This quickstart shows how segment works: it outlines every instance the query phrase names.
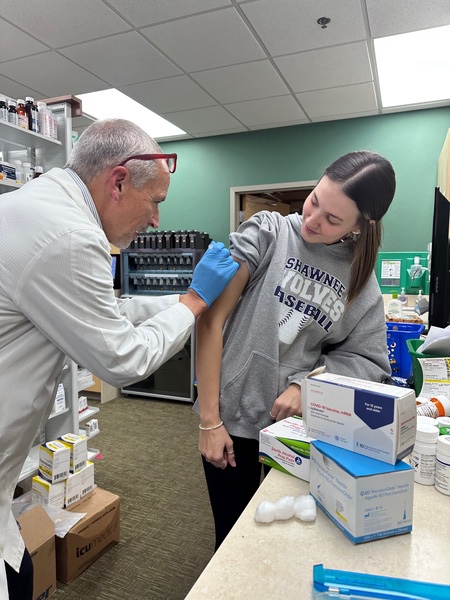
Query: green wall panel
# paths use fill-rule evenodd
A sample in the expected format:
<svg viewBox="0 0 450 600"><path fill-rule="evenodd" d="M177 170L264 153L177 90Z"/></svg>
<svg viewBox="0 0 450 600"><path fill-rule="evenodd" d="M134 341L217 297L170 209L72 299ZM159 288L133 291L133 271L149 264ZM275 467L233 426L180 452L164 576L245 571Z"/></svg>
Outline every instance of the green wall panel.
<svg viewBox="0 0 450 600"><path fill-rule="evenodd" d="M450 107L311 124L190 140L162 143L164 151L179 153L177 171L172 177L168 197L161 209L160 229L195 229L208 232L215 240L228 243L230 216L230 187L267 184L318 179L326 168L333 160L346 152L363 149L379 152L392 162L397 175L397 191L392 205L384 220L384 251L426 250L431 234L434 189L437 179L437 161L450 125Z"/></svg>

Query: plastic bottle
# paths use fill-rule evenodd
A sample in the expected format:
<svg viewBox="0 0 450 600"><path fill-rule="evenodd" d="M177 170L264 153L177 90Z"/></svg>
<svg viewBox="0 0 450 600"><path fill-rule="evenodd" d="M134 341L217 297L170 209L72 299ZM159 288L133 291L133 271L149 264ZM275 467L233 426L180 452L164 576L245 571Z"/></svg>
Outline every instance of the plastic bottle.
<svg viewBox="0 0 450 600"><path fill-rule="evenodd" d="M398 300L397 296L398 296L396 291L395 290L392 294L392 299L388 302L387 307L387 313L394 316L402 316L402 305L400 301Z"/></svg>
<svg viewBox="0 0 450 600"><path fill-rule="evenodd" d="M449 398L443 395L439 395L430 399L429 401L416 406L417 415L429 416L436 419L439 417L450 416L450 402Z"/></svg>
<svg viewBox="0 0 450 600"><path fill-rule="evenodd" d="M405 288L403 287L399 296L398 295L398 299L404 307L405 306L406 306L408 302L408 298L405 292Z"/></svg>
<svg viewBox="0 0 450 600"><path fill-rule="evenodd" d="M22 161L18 160L12 161L15 166L16 174L16 183L20 185L24 184L24 176L23 172Z"/></svg>
<svg viewBox="0 0 450 600"><path fill-rule="evenodd" d="M415 255L414 260L414 264L411 266L410 271L410 275L413 280L417 277L421 277L423 274L423 268L420 261L420 257Z"/></svg>
<svg viewBox="0 0 450 600"><path fill-rule="evenodd" d="M32 168L31 163L27 162L23 162L23 179L24 179L23 183L27 183L27 182L32 180L34 175L34 168Z"/></svg>
<svg viewBox="0 0 450 600"><path fill-rule="evenodd" d="M50 129L49 126L49 115L46 102L41 101L37 102L38 113L38 117L39 133L43 135L48 137Z"/></svg>
<svg viewBox="0 0 450 600"><path fill-rule="evenodd" d="M27 114L28 120L28 129L36 133L39 131L38 118L38 112L37 108L34 103L34 97L26 97L25 100L26 101L25 108Z"/></svg>
<svg viewBox="0 0 450 600"><path fill-rule="evenodd" d="M417 415L417 424L426 424L434 426L438 428L439 428L438 419L422 415Z"/></svg>
<svg viewBox="0 0 450 600"><path fill-rule="evenodd" d="M24 100L19 98L17 101L16 111L17 111L18 126L24 129L28 130L28 117L25 108L25 102Z"/></svg>
<svg viewBox="0 0 450 600"><path fill-rule="evenodd" d="M39 177L43 174L43 167L38 165L36 165L34 171L33 179L35 179Z"/></svg>
<svg viewBox="0 0 450 600"><path fill-rule="evenodd" d="M450 435L441 435L437 441L435 472L435 488L440 492L447 495L450 495Z"/></svg>
<svg viewBox="0 0 450 600"><path fill-rule="evenodd" d="M438 427L450 427L450 417L446 416L441 416L435 419Z"/></svg>
<svg viewBox="0 0 450 600"><path fill-rule="evenodd" d="M409 457L410 464L414 469L414 481L420 484L427 485L433 485L435 481L436 455L437 447L437 441L439 437L439 430L432 425L424 424L418 424L416 432L416 441L412 452Z"/></svg>
<svg viewBox="0 0 450 600"><path fill-rule="evenodd" d="M6 102L6 98L4 96L0 96L0 120L3 121L8 121L8 107Z"/></svg>
<svg viewBox="0 0 450 600"><path fill-rule="evenodd" d="M16 107L16 101L12 100L8 100L8 123L9 123L16 126L18 125L18 119Z"/></svg>

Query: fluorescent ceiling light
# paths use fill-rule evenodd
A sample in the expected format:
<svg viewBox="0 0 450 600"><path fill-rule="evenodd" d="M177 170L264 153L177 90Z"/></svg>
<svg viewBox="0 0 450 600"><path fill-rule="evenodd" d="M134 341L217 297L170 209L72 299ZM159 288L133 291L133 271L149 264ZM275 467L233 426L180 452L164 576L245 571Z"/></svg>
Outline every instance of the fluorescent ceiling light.
<svg viewBox="0 0 450 600"><path fill-rule="evenodd" d="M381 38L374 40L377 67L383 107L388 107L450 100L450 26L444 26L415 32Z"/></svg>
<svg viewBox="0 0 450 600"><path fill-rule="evenodd" d="M97 120L101 120L109 118L120 118L127 119L137 124L149 134L154 139L171 137L175 136L188 135L184 131L140 104L128 96L115 89L108 89L101 91L76 95L82 102L82 108L83 114L90 116Z"/></svg>

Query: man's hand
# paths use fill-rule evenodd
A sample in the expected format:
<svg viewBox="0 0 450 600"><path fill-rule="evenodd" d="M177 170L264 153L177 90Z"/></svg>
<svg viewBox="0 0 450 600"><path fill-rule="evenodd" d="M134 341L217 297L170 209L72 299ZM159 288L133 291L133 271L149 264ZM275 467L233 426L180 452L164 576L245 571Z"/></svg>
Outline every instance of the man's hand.
<svg viewBox="0 0 450 600"><path fill-rule="evenodd" d="M209 307L223 291L235 274L239 268L239 264L233 260L229 251L222 242L211 242L209 247L194 270L192 282L189 288L196 292L197 295L204 300Z"/></svg>

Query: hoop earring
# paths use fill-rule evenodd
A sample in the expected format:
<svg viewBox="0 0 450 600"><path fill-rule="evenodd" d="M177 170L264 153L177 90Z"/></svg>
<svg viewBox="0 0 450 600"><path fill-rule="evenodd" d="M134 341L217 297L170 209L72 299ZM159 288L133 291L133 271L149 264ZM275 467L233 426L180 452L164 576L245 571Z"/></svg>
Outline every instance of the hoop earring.
<svg viewBox="0 0 450 600"><path fill-rule="evenodd" d="M357 241L360 235L360 232L351 231L342 238L341 239L341 240L339 241L344 242L350 239L355 242Z"/></svg>

